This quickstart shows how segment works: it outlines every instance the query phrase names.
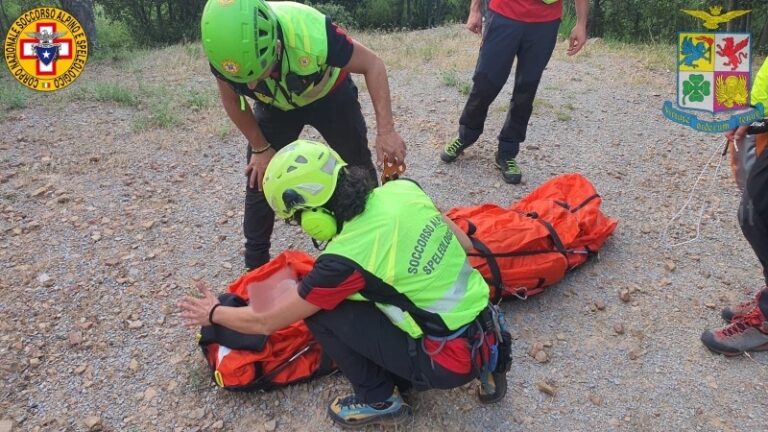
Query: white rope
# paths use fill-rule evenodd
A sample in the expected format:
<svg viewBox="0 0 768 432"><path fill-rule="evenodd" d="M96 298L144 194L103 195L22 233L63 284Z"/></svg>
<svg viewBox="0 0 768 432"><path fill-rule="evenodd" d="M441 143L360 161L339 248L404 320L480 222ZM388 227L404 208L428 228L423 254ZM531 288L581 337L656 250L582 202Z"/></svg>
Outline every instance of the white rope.
<svg viewBox="0 0 768 432"><path fill-rule="evenodd" d="M670 244L669 229L675 221L689 206L700 182L706 173L714 158L720 153L721 157L716 167L707 194L711 196L714 189L714 185L717 184L717 178L721 166L725 158L725 154L722 154L722 144L718 144L694 183L689 194L688 198L683 206L669 221L666 225L662 234L665 246L669 248L677 247L694 242L700 239L702 222L706 204L702 203L696 223L696 235L692 238L681 242Z"/></svg>

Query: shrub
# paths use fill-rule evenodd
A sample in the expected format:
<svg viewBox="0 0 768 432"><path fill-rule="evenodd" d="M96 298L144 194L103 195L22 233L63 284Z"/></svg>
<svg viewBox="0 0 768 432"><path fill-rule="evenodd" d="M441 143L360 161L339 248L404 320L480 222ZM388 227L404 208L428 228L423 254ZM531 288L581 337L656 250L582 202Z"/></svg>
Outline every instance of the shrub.
<svg viewBox="0 0 768 432"><path fill-rule="evenodd" d="M404 27L400 18L401 14L400 1L384 0L362 0L359 5L355 10L355 20L361 27L366 28L388 29L400 27Z"/></svg>
<svg viewBox="0 0 768 432"><path fill-rule="evenodd" d="M124 22L132 35L134 40L144 46L151 46L166 45L186 41L199 40L200 32L200 19L206 0L147 0L143 1L125 0L96 0L98 4L102 6L107 19Z"/></svg>
<svg viewBox="0 0 768 432"><path fill-rule="evenodd" d="M574 7L570 2L564 3L563 12L560 24L558 30L558 34L562 39L566 39L570 37L570 34L576 23L576 16Z"/></svg>
<svg viewBox="0 0 768 432"><path fill-rule="evenodd" d="M124 60L130 57L130 51L136 48L136 42L128 26L122 21L116 21L108 18L102 6L95 7L96 32L98 43L98 49L94 51L94 59L110 59L114 61L119 61Z"/></svg>
<svg viewBox="0 0 768 432"><path fill-rule="evenodd" d="M397 28L424 28L437 26L449 21L456 21L465 19L469 8L468 2L460 0L361 0L355 10L355 19L361 27L386 29Z"/></svg>
<svg viewBox="0 0 768 432"><path fill-rule="evenodd" d="M345 28L350 28L357 27L356 22L352 14L348 11L346 7L340 4L330 3L313 3L307 2L307 4L328 16L337 24Z"/></svg>

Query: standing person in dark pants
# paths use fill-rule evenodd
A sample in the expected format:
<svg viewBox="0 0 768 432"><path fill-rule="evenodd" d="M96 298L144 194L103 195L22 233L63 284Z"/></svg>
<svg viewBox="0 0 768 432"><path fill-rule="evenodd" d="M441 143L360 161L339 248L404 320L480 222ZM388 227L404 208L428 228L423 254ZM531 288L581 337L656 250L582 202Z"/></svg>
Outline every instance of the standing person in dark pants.
<svg viewBox="0 0 768 432"><path fill-rule="evenodd" d="M332 148L352 165L361 166L370 171L369 181L376 183L376 173L368 146L366 125L358 99L358 91L349 74L358 73L364 75L376 116L377 133L375 145L378 160L404 161L406 146L394 127L389 88L385 66L377 55L350 37L329 18L309 6L292 2L265 2L261 0L209 0L204 10L201 22L203 47L216 77L222 103L228 115L248 141L246 174L248 178L243 226L245 237L245 265L247 269L257 268L268 261L274 214L265 201L261 186L264 172L275 151L296 140L306 124L315 127ZM245 97L256 100L252 112L248 107Z"/></svg>
<svg viewBox="0 0 768 432"><path fill-rule="evenodd" d="M747 351L761 351L768 350L768 287L763 286L751 300L722 309L721 316L729 325L718 329L705 331L701 337L703 344L713 351L729 356L739 355ZM738 213L739 221L743 234L752 247L763 268L764 283L768 286L768 148L768 138L765 133L755 136L756 146L755 150L756 159L748 174ZM768 106L768 59L763 64L754 80L749 102L753 105L759 103ZM726 138L735 140L740 145L744 145L743 139L749 129L749 125L744 125L727 133Z"/></svg>
<svg viewBox="0 0 768 432"><path fill-rule="evenodd" d="M495 160L504 180L508 183L517 184L522 180L522 173L516 161L520 145L525 140L527 127L533 108L533 103L542 74L550 58L555 46L562 13L562 0L491 0L484 34L480 0L472 0L466 28L475 33L484 35L473 79L473 86L460 119L458 136L444 147L440 158L445 162L454 162L465 149L475 143L482 134L489 107L505 84L510 74L513 62L517 59L513 92L506 119L498 138L499 142ZM569 40L568 55L575 55L586 44L588 0L574 0L577 20Z"/></svg>

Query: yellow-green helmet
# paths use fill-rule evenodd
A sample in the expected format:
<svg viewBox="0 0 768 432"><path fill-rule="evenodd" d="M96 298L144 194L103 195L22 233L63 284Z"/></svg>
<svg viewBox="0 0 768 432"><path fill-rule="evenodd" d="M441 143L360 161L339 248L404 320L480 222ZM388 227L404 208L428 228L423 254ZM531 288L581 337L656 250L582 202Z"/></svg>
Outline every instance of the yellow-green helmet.
<svg viewBox="0 0 768 432"><path fill-rule="evenodd" d="M294 215L296 210L318 208L327 203L335 190L340 170L347 165L335 151L325 144L307 140L297 140L278 151L271 160L266 170L263 180L263 189L267 201L278 217L287 219Z"/></svg>
<svg viewBox="0 0 768 432"><path fill-rule="evenodd" d="M276 62L277 56L276 46L277 36L277 18L268 4L261 0L208 0L202 14L201 24L202 42L203 48L211 64L228 79L240 83L246 83L254 81Z"/></svg>

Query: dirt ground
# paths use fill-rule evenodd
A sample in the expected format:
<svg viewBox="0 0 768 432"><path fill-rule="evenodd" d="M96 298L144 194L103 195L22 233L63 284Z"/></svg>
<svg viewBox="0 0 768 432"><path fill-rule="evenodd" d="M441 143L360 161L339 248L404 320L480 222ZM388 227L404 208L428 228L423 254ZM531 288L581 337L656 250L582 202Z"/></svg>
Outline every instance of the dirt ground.
<svg viewBox="0 0 768 432"><path fill-rule="evenodd" d="M579 171L592 180L603 197L605 213L619 220L619 227L597 258L536 298L502 304L515 338L509 395L497 406L480 406L471 388L419 393L415 399L415 420L403 430L574 431L765 430L768 354L726 358L709 353L697 340L702 330L720 325L719 308L743 299L762 283L758 262L740 232L735 215L739 197L726 163L717 170L723 137L693 132L662 118L661 103L674 97L675 74L649 52L592 41L581 55L568 59L561 43L544 76L520 161L525 177L522 186L505 185L492 163L495 141L511 91L511 80L491 109L484 137L454 165L439 162L439 147L454 135L479 45L477 38L457 26L418 32L359 35L383 56L390 70L396 125L408 144L408 176L417 180L443 209L492 201L507 206L553 175ZM213 386L191 331L181 328L174 303L201 278L222 290L241 273L244 140L230 124L215 97L214 81L197 45L186 45L89 64L83 76L70 88L51 95L27 95L26 107L0 113L0 431L46 431L102 429L109 431L334 431L324 412L331 397L351 390L340 374L266 394L232 394ZM294 228L277 223L272 252L295 248L312 251L310 242ZM527 354L536 341L544 344L549 360L541 364ZM363 83L358 80L366 118L373 130L372 108ZM539 391L540 382L555 388L554 396ZM627 303L618 296L623 289L630 292ZM2 86L15 85L3 73Z"/></svg>

